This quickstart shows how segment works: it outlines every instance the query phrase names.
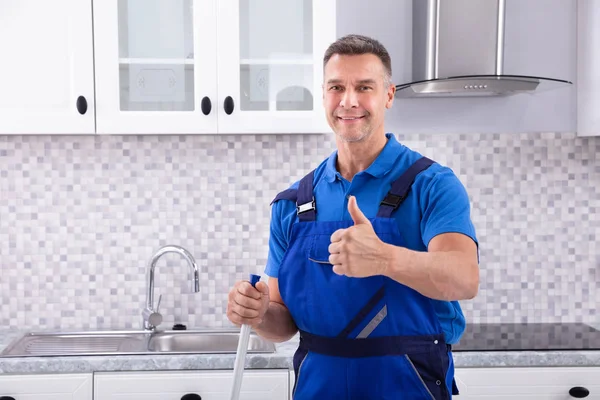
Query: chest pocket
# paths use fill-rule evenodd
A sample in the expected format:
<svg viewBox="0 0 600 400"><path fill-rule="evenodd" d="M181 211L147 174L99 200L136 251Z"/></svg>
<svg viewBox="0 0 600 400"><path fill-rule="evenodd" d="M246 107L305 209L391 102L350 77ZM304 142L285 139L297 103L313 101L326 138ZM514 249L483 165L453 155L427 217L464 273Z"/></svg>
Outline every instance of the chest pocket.
<svg viewBox="0 0 600 400"><path fill-rule="evenodd" d="M311 244L308 248L307 254L308 260L320 264L325 264L332 265L329 261L329 248L331 236L329 235L314 235L312 239ZM385 232L387 233L377 233L378 238L386 243L391 244L397 244L398 240L393 240L393 234Z"/></svg>
<svg viewBox="0 0 600 400"><path fill-rule="evenodd" d="M320 264L331 265L329 261L329 255L330 257L329 248L331 235L314 235L312 239L311 245L308 247L307 256L310 261Z"/></svg>

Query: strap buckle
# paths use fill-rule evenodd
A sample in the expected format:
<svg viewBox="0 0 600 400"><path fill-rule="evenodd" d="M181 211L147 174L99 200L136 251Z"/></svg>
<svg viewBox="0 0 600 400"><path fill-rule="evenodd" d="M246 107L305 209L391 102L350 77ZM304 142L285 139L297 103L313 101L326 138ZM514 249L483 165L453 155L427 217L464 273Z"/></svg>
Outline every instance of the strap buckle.
<svg viewBox="0 0 600 400"><path fill-rule="evenodd" d="M385 198L381 201L380 205L383 205L392 207L395 209L400 205L405 198L405 196L400 196L389 193L388 193Z"/></svg>
<svg viewBox="0 0 600 400"><path fill-rule="evenodd" d="M297 206L297 213L298 215L314 210L316 210L316 204L314 198L312 198L314 199L310 202L302 204Z"/></svg>

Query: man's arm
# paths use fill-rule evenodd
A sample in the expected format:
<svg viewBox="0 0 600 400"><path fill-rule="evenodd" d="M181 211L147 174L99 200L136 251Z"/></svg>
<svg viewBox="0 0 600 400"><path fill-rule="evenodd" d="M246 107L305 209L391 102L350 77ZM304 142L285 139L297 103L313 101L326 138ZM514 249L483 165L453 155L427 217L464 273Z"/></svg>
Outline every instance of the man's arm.
<svg viewBox="0 0 600 400"><path fill-rule="evenodd" d="M354 222L354 226L344 229L340 229L333 233L329 249L330 255L329 259L335 273L352 277L365 277L377 275L383 275L412 288L430 298L449 301L471 299L477 294L479 282L479 274L477 246L473 239L462 233L442 233L435 236L429 241L428 252L420 252L382 242L374 231L370 221L358 207L355 197L351 196L348 203L348 210Z"/></svg>
<svg viewBox="0 0 600 400"><path fill-rule="evenodd" d="M270 299L268 308L260 323L254 328L257 333L268 340L275 342L283 342L289 340L299 331L293 320L289 311L285 305L279 291L278 282L278 278L269 277L268 282Z"/></svg>
<svg viewBox="0 0 600 400"><path fill-rule="evenodd" d="M386 244L384 250L385 258L389 261L384 264L383 275L412 288L430 298L449 301L471 299L475 297L478 291L479 283L479 270L476 244L472 239L465 235L457 233L445 233L434 237L429 243L428 252L413 251L406 248Z"/></svg>

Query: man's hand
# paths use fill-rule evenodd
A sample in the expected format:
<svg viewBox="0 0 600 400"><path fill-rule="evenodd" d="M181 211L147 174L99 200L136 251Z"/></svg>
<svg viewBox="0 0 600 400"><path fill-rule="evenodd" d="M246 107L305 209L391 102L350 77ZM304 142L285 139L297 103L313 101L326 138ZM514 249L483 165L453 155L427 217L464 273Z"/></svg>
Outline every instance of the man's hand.
<svg viewBox="0 0 600 400"><path fill-rule="evenodd" d="M239 326L245 324L255 328L260 324L269 306L270 298L268 285L263 282L258 282L254 288L248 281L238 281L230 291L228 297L227 311L226 314L230 321Z"/></svg>
<svg viewBox="0 0 600 400"><path fill-rule="evenodd" d="M381 241L375 232L370 221L362 212L359 208L355 197L351 196L348 203L348 210L355 225L348 228L335 231L331 236L329 248L329 261L333 266L333 271L339 275L345 275L351 277L365 277L384 274L390 260L388 260L386 249L388 245Z"/></svg>

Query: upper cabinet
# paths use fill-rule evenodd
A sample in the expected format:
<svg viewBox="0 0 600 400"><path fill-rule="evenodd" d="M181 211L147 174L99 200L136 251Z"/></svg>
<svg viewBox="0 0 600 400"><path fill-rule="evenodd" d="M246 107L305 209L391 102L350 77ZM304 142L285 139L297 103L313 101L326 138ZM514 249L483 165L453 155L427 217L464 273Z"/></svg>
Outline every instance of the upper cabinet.
<svg viewBox="0 0 600 400"><path fill-rule="evenodd" d="M10 0L0 2L0 52L2 60L0 64L0 134L94 134L94 93L92 23L92 1L72 0Z"/></svg>
<svg viewBox="0 0 600 400"><path fill-rule="evenodd" d="M2 0L0 7L0 47L3 61L0 65L0 134L94 134L175 134L312 133L329 132L322 104L322 58L327 46L336 39L336 0Z"/></svg>
<svg viewBox="0 0 600 400"><path fill-rule="evenodd" d="M322 59L325 49L335 38L335 0L169 0L105 0L94 2L94 35L96 91L97 133L106 134L148 133L165 134L190 133L308 133L328 131L321 99Z"/></svg>
<svg viewBox="0 0 600 400"><path fill-rule="evenodd" d="M579 136L600 136L600 17L600 2L596 0L577 0L578 18L577 79L577 132Z"/></svg>

